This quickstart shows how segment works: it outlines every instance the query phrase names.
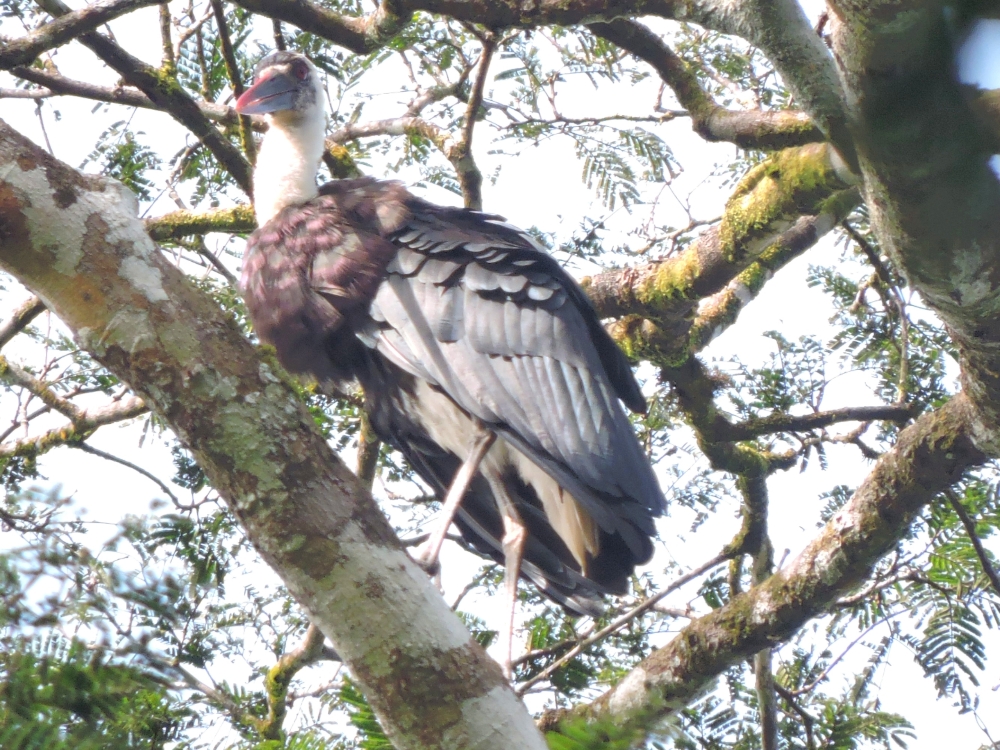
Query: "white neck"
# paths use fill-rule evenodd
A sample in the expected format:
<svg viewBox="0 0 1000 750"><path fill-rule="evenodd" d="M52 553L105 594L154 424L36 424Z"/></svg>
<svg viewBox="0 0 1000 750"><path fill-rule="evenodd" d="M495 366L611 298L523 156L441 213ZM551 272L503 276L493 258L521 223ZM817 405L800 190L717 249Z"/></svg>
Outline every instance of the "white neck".
<svg viewBox="0 0 1000 750"><path fill-rule="evenodd" d="M268 117L270 127L260 147L254 173L254 204L259 226L263 226L285 207L305 203L318 195L316 176L324 148L325 126L325 114L320 110L292 118L283 113Z"/></svg>

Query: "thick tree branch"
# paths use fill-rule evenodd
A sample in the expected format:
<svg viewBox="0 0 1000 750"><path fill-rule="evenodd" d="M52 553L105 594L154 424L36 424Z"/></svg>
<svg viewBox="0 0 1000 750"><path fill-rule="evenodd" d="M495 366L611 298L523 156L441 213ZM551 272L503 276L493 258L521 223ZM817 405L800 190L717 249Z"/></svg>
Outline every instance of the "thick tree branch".
<svg viewBox="0 0 1000 750"><path fill-rule="evenodd" d="M915 1L857 3L832 2L831 27L834 52L852 103L851 123L862 162L867 206L880 251L888 254L912 286L945 323L959 351L964 391L977 408L973 432L981 449L1000 457L1000 277L1000 183L990 167L994 138L972 106L966 89L954 79L955 30L938 4Z"/></svg>
<svg viewBox="0 0 1000 750"><path fill-rule="evenodd" d="M638 736L662 720L664 716L699 693L716 674L761 650L790 637L797 629L835 604L838 597L867 579L877 561L901 539L918 513L942 490L959 480L965 470L984 463L988 458L976 448L971 436L972 407L969 400L961 393L937 411L926 414L901 433L894 448L883 456L848 504L837 513L820 534L797 558L759 585L685 628L668 644L647 658L616 686L591 705L546 717L546 727L562 721L612 720L620 725L633 726Z"/></svg>
<svg viewBox="0 0 1000 750"><path fill-rule="evenodd" d="M619 19L606 23L589 24L587 28L596 35L610 41L653 66L662 79L673 91L679 102L689 113L694 131L709 141L728 141L745 148L776 150L825 140L825 136L806 113L792 111L733 111L718 105L703 88L692 70L662 39L648 28L635 21Z"/></svg>
<svg viewBox="0 0 1000 750"><path fill-rule="evenodd" d="M137 9L155 4L160 0L109 0L103 3L88 6L78 10L68 12L24 36L11 41L0 40L0 70L8 70L17 66L30 64L43 52L71 41L81 34L92 31L114 19Z"/></svg>
<svg viewBox="0 0 1000 750"><path fill-rule="evenodd" d="M408 10L409 3L396 2L392 0L382 0L374 13L360 18L343 15L304 0L238 0L236 4L248 10L276 20L287 22L325 38L357 54L365 54L377 50L407 25L412 15L412 10Z"/></svg>
<svg viewBox="0 0 1000 750"><path fill-rule="evenodd" d="M278 573L318 627L328 635L363 690L398 748L514 747L544 749L543 740L500 672L405 552L372 498L332 451L272 359L253 348L209 296L197 290L155 247L135 214L135 198L112 180L76 173L0 123L0 265L39 295L97 360L134 388L174 430L240 520L259 553Z"/></svg>

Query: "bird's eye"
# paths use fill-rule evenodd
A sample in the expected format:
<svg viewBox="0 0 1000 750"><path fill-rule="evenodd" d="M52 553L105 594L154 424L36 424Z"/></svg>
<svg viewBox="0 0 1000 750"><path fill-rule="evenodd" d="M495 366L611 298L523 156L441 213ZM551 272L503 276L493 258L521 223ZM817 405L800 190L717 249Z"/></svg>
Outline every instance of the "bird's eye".
<svg viewBox="0 0 1000 750"><path fill-rule="evenodd" d="M293 72L296 77L300 80L305 80L308 76L309 72L307 66L302 63L298 63L293 66Z"/></svg>

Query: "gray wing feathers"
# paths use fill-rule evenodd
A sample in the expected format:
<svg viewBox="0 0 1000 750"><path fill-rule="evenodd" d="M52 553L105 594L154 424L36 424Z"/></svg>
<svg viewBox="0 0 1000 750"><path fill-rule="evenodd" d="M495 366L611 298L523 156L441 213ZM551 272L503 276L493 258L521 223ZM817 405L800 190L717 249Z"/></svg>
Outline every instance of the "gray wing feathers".
<svg viewBox="0 0 1000 750"><path fill-rule="evenodd" d="M441 387L459 406L488 424L499 426L519 449L533 456L585 506L602 528L618 530L629 546L641 547L635 528L624 520L641 520L641 527L650 527L649 510L659 511L659 490L622 409L604 378L602 366L580 313L561 296L552 310L549 303L559 295L550 278L534 272L535 280L508 265L506 275L478 262L465 263L463 275L456 276L462 264L409 250L379 289L373 308L384 323L377 346L391 361ZM612 513L593 492L621 499L626 507ZM539 305L529 293L534 287L551 293Z"/></svg>

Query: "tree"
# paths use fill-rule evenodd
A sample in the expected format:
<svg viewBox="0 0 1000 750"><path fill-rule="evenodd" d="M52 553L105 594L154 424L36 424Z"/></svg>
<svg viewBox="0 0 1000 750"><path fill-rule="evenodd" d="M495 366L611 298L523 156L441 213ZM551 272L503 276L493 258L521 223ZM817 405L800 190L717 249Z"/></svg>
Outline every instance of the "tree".
<svg viewBox="0 0 1000 750"><path fill-rule="evenodd" d="M160 60L126 51L126 31L154 21L147 0L112 0L73 11L58 0L5 0L0 65L14 80L0 97L34 100L42 128L57 97L85 98L116 120L98 140L81 173L0 122L0 267L36 296L8 312L0 340L23 353L0 361L12 422L0 437L6 500L0 519L16 537L2 557L1 745L5 747L197 747L207 724L227 725L240 747L545 747L519 694L545 689L537 720L551 748L625 747L670 737L679 747L855 747L906 742L909 721L880 709L870 685L892 642L906 642L939 691L970 712L986 657L982 631L1000 618L1000 579L988 538L1000 524L994 457L1000 456L1000 183L989 159L1000 150L1000 96L956 81L955 52L978 20L1000 15L995 1L832 3L815 29L794 0L629 3L384 0L369 12L356 3L267 0L159 4ZM361 418L357 393L330 398L285 376L269 351L253 345L233 282L242 239L255 225L248 198L258 122L236 115L230 104L262 54L251 41L303 50L329 75L332 113L325 164L333 178L394 167L458 194L467 207L488 209L473 139L509 150L566 138L603 207L569 238L538 234L560 258L599 268L582 282L616 339L633 361L647 363L650 414L637 424L676 509L700 524L738 503L743 522L732 540L690 569L647 572L595 623L577 622L525 589L523 623L528 643L512 689L483 650L492 634L474 614L456 615L406 553L407 537L432 510L399 458L380 448ZM171 485L133 461L170 503L147 516L131 516L98 551L85 545L84 522L39 483L39 457L69 445L102 461L125 461L90 444L95 433L131 419L172 447L176 472ZM713 369L699 355L787 265L829 235L844 242L840 263L812 268L809 281L836 309L832 338L791 340L774 331L774 360L761 368L734 361ZM815 465L841 442L872 466L864 481L816 497L817 535L792 560L774 561L767 481L778 472ZM681 119L703 138L740 149L717 177L732 190L717 220L688 211L688 225L664 226L656 201L684 165L662 133ZM867 373L868 391L843 407L826 408L824 398L836 364ZM189 137L180 152L132 127L129 114L147 109L179 124ZM871 635L871 661L844 692L828 680L842 666L839 648ZM645 81L659 82L659 94L629 112L601 110L599 97ZM115 85L75 77L61 62L85 48L119 78ZM285 588L226 589L260 560L279 574ZM305 666L344 664L316 689L291 688ZM404 89L406 103L388 114L369 95L387 84ZM369 492L376 472L417 498L412 511L391 494ZM240 657L251 676L213 681L211 671ZM496 586L497 571L484 564L466 591ZM292 727L284 724L296 698L314 712ZM670 608L668 596L689 583L688 609ZM357 473L336 454L356 442ZM35 326L47 310L66 328ZM162 194L179 205L171 214L159 209ZM599 96L574 94L583 79ZM819 639L800 631L814 621Z"/></svg>

